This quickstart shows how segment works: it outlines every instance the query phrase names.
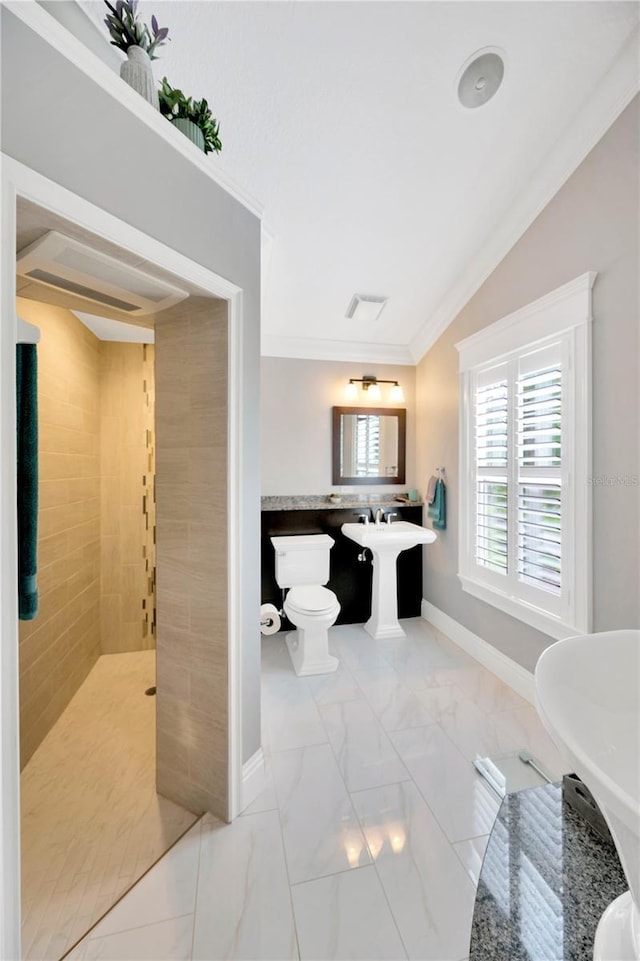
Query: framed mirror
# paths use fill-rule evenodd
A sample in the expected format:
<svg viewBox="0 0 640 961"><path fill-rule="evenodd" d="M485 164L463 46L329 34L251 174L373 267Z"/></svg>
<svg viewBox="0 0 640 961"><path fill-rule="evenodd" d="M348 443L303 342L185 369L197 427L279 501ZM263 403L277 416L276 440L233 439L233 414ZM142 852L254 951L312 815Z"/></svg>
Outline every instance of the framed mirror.
<svg viewBox="0 0 640 961"><path fill-rule="evenodd" d="M333 407L333 484L405 484L406 410L397 408L355 407Z"/></svg>

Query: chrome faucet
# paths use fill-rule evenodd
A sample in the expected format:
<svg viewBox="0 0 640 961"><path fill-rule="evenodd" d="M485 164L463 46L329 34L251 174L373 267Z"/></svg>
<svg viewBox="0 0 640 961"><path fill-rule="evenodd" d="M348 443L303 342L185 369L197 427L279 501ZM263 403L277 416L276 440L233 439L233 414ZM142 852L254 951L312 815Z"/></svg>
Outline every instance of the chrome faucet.
<svg viewBox="0 0 640 961"><path fill-rule="evenodd" d="M358 515L359 520L363 520L361 521L366 525L368 525L370 521L370 517L369 513L363 513Z"/></svg>
<svg viewBox="0 0 640 961"><path fill-rule="evenodd" d="M389 512L386 516L385 520L388 525L392 523L391 519L398 516L399 515L395 512Z"/></svg>
<svg viewBox="0 0 640 961"><path fill-rule="evenodd" d="M384 518L384 510L381 508L377 508L375 515L375 526L379 526Z"/></svg>

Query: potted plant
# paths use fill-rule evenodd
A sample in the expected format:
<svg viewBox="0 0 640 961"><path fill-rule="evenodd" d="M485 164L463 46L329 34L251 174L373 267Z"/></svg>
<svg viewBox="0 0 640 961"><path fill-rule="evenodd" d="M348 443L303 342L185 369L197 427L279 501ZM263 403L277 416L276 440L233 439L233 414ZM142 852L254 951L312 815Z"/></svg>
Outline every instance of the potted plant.
<svg viewBox="0 0 640 961"><path fill-rule="evenodd" d="M160 111L168 119L197 146L206 153L221 151L222 145L219 136L219 123L213 116L206 99L194 100L190 97L186 97L181 90L172 87L164 76L159 92Z"/></svg>
<svg viewBox="0 0 640 961"><path fill-rule="evenodd" d="M117 0L114 7L109 0L104 0L110 11L104 20L111 37L111 44L126 53L128 59L121 64L120 76L158 110L158 97L151 66L151 61L157 58L154 51L168 40L168 28L160 28L154 15L151 19L151 30L137 15L137 0Z"/></svg>

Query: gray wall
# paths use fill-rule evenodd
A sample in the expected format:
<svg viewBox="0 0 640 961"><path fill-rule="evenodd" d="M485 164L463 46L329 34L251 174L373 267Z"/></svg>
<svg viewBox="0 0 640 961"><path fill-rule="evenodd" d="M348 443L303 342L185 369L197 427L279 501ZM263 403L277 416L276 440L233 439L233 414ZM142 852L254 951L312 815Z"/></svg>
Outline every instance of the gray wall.
<svg viewBox="0 0 640 961"><path fill-rule="evenodd" d="M463 592L457 577L458 531L458 356L453 344L590 269L599 272L593 292L593 466L594 630L640 627L639 522L639 422L638 153L638 97L632 102L421 361L417 374L418 477L427 478L433 464L446 464L448 481L448 528L425 553L423 597L528 669L533 669L538 657L552 639ZM589 478L577 478L578 483L589 483Z"/></svg>
<svg viewBox="0 0 640 961"><path fill-rule="evenodd" d="M323 494L335 490L398 492L415 486L415 368L379 364L263 357L261 363L261 399L262 495L279 495ZM404 407L407 411L407 443L406 482L402 485L364 485L337 487L332 486L332 429L331 410L333 406L364 406ZM382 385L383 400L369 405L362 391L357 401L345 400L344 391L349 378L362 378L364 373L388 380L398 380L404 391L405 403L392 404L387 399L389 385Z"/></svg>
<svg viewBox="0 0 640 961"><path fill-rule="evenodd" d="M6 8L2 7L2 148L3 152L243 288L244 292L243 377L241 444L243 469L241 551L242 555L243 759L249 758L260 745L259 646L258 620L259 598L259 356L260 223L257 218L57 52L30 31Z"/></svg>

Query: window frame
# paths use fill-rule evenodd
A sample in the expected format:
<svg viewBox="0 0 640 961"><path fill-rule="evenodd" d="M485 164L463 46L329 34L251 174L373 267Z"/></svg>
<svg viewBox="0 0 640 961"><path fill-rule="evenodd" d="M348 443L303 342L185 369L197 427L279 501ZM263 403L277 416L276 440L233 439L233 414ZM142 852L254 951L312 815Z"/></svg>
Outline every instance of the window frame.
<svg viewBox="0 0 640 961"><path fill-rule="evenodd" d="M460 396L459 431L459 477L458 576L464 591L557 639L592 631L592 501L590 484L592 453L591 327L592 323L592 289L597 273L588 272L456 344L459 355ZM506 586L502 575L484 569L474 561L476 492L474 404L476 375L490 367L512 362L533 349L557 342L562 342L563 360L563 478L562 603L543 606L544 591L514 590L513 580ZM516 456L518 440L510 401L509 428L510 458ZM513 526L515 510L509 518Z"/></svg>

